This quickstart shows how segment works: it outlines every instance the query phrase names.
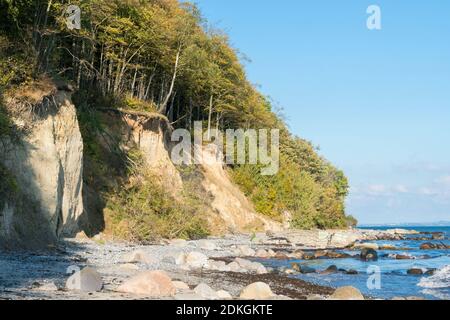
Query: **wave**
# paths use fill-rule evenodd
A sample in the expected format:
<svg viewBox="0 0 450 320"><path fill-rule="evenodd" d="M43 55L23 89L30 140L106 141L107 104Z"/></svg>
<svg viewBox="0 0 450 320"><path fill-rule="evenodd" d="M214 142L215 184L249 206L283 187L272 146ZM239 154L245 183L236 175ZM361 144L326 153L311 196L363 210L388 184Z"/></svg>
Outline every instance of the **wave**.
<svg viewBox="0 0 450 320"><path fill-rule="evenodd" d="M429 277L426 277L422 278L418 284L418 286L425 288L433 289L450 288L450 265L448 265L435 272L435 274Z"/></svg>
<svg viewBox="0 0 450 320"><path fill-rule="evenodd" d="M440 291L441 290L431 289L425 289L420 292L427 295L430 295L441 300L449 300L450 298L450 294L445 293Z"/></svg>

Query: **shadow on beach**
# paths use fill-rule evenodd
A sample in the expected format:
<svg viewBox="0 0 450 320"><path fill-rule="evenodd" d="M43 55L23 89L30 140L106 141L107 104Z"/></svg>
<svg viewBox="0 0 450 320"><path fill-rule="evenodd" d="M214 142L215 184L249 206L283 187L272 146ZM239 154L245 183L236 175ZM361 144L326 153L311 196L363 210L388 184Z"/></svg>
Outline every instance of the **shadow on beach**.
<svg viewBox="0 0 450 320"><path fill-rule="evenodd" d="M45 293L35 289L43 284L52 283L56 284L60 288L64 288L66 280L69 275L69 270L73 268L82 268L87 265L87 260L83 256L88 250L87 245L68 241L61 241L57 247L51 250L39 251L14 251L0 250L0 299L7 299L33 296L37 297L42 293L45 297Z"/></svg>

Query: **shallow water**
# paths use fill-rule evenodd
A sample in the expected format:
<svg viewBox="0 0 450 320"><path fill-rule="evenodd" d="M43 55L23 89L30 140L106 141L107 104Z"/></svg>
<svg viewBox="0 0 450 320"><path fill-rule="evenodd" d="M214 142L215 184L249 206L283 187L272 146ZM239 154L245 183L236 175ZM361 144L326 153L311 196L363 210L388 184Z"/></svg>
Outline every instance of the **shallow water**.
<svg viewBox="0 0 450 320"><path fill-rule="evenodd" d="M420 245L425 242L450 244L449 238L450 234L450 227L417 227L412 229L422 232L445 232L445 240L418 241L414 240L390 241L370 241L382 245L392 245L396 247L408 248L412 250L398 251L392 250L386 251L378 250L379 260L375 262L364 262L357 258L339 259L298 260L280 261L271 260L264 262L267 266L277 268L290 267L293 261L313 268L321 272L333 264L340 269L359 271L357 275L348 275L342 272L326 275L322 275L317 273L293 276L303 280L326 286L337 287L350 285L356 287L366 295L375 298L389 299L394 297L419 296L429 299L450 299L450 250L420 250ZM407 270L413 268L434 269L438 270L434 276L422 276L408 275ZM373 280L373 265L380 271L379 289L368 285L369 276L372 284L376 284ZM415 260L398 260L382 256L386 254L404 254L414 256ZM359 251L342 251L356 256ZM431 256L424 259L424 255ZM414 237L418 235L407 236Z"/></svg>

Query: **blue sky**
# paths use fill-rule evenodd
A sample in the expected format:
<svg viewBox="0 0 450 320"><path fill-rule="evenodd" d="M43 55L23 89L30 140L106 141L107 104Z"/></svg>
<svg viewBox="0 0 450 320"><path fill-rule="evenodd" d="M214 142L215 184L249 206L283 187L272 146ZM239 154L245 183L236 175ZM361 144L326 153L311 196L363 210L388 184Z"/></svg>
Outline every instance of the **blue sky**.
<svg viewBox="0 0 450 320"><path fill-rule="evenodd" d="M293 132L319 146L322 154L346 172L351 184L351 193L347 202L348 213L353 214L363 223L427 222L450 219L450 0L415 1L313 0L308 1L296 0L197 0L196 2L211 25L225 31L230 37L232 45L252 61L245 66L250 80L260 86L260 90L271 97L282 107ZM366 29L367 7L373 4L380 6L382 15L382 30L376 31Z"/></svg>

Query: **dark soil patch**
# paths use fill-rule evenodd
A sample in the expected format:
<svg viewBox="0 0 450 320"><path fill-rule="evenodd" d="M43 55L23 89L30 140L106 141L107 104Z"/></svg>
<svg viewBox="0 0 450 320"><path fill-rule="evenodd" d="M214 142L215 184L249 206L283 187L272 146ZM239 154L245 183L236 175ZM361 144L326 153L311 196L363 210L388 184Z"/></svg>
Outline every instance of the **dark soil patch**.
<svg viewBox="0 0 450 320"><path fill-rule="evenodd" d="M246 286L255 282L263 282L269 285L274 293L278 295L283 295L296 300L306 300L308 296L314 294L326 296L333 294L334 289L332 288L321 286L298 279L292 278L274 273L272 273L261 275L241 273L223 272L198 272L197 275L203 278L207 278L214 279L214 282L219 283L224 283L233 284L237 286Z"/></svg>

